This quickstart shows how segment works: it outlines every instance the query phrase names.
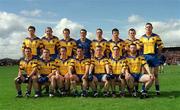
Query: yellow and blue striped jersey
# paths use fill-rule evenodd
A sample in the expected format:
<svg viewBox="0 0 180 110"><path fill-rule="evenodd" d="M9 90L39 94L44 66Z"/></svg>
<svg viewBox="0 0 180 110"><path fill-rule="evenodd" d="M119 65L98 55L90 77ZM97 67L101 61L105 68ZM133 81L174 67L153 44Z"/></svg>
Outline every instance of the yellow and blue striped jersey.
<svg viewBox="0 0 180 110"><path fill-rule="evenodd" d="M109 65L109 63L108 58L104 57L100 58L94 57L95 58L91 58L91 64L94 65L93 73L96 74L105 74L106 72L105 65Z"/></svg>
<svg viewBox="0 0 180 110"><path fill-rule="evenodd" d="M60 47L63 47L61 46L66 47L67 51L67 54L65 54L69 57L73 57L71 56L75 55L77 47L76 41L73 39L71 38L67 41L63 39L60 40Z"/></svg>
<svg viewBox="0 0 180 110"><path fill-rule="evenodd" d="M136 55L138 56L133 57L135 56L130 56L126 57L126 62L128 66L130 73L134 73L138 74L141 73L142 66L146 65L147 63L144 57L142 56L140 56Z"/></svg>
<svg viewBox="0 0 180 110"><path fill-rule="evenodd" d="M110 68L112 72L112 74L117 74L118 75L122 73L122 69L127 69L126 59L125 61L125 59L120 57L116 59L112 57L109 59Z"/></svg>
<svg viewBox="0 0 180 110"><path fill-rule="evenodd" d="M125 48L125 45L124 40L120 39L119 40L118 42L115 42L111 39L109 42L109 49L112 55L113 48L114 46L118 46L120 49L120 56L123 56L123 52Z"/></svg>
<svg viewBox="0 0 180 110"><path fill-rule="evenodd" d="M106 55L109 53L107 52L108 48L108 41L104 39L103 39L100 41L99 41L95 39L93 40L92 40L90 49L93 55L94 55L95 49L97 46L101 46L102 48L102 52L105 56Z"/></svg>
<svg viewBox="0 0 180 110"><path fill-rule="evenodd" d="M19 65L19 69L23 71L28 75L30 75L34 68L38 68L38 63L37 59L33 58L32 59L28 61L24 58L23 57L20 61Z"/></svg>
<svg viewBox="0 0 180 110"><path fill-rule="evenodd" d="M65 75L68 73L70 63L71 59L68 58L65 60L58 58L56 58L55 61L56 70L58 70L60 74L64 76Z"/></svg>
<svg viewBox="0 0 180 110"><path fill-rule="evenodd" d="M125 42L125 46L126 50L129 50L129 46L132 44L136 44L137 48L137 50L140 50L142 45L142 44L139 39L132 40L128 39L126 39Z"/></svg>
<svg viewBox="0 0 180 110"><path fill-rule="evenodd" d="M78 58L73 58L72 60L71 58L70 66L71 66L75 69L75 73L77 74L84 75L86 71L86 67L89 66L90 66L90 59L88 58L83 58L82 60L76 59Z"/></svg>
<svg viewBox="0 0 180 110"><path fill-rule="evenodd" d="M47 48L50 52L51 56L53 54L58 54L58 50L60 46L58 37L54 36L53 37L49 39L45 36L43 37L42 38L42 42L44 46L44 48Z"/></svg>
<svg viewBox="0 0 180 110"><path fill-rule="evenodd" d="M42 59L41 59L39 60L38 61L38 66L39 72L38 70L39 74L47 75L50 74L54 71L55 71L55 62L52 60L46 61Z"/></svg>
<svg viewBox="0 0 180 110"><path fill-rule="evenodd" d="M41 52L40 54L40 49L44 48L43 47L42 41L37 37L35 37L32 39L28 37L24 39L22 47L22 51L24 51L24 49L28 47L31 48L32 54L34 56L35 56L39 55L40 57Z"/></svg>
<svg viewBox="0 0 180 110"><path fill-rule="evenodd" d="M152 33L150 37L148 37L144 34L140 39L141 43L142 41L143 47L143 54L156 54L158 52L158 48L163 48L163 46L164 48L163 43L160 37L156 34Z"/></svg>

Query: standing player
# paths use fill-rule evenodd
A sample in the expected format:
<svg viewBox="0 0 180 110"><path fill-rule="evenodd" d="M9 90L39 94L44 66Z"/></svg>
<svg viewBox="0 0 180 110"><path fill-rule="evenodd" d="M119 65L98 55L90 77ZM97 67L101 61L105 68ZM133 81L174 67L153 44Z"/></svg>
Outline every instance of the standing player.
<svg viewBox="0 0 180 110"><path fill-rule="evenodd" d="M125 49L128 55L129 51L129 45L133 43L136 44L138 52L142 51L141 50L141 45L142 45L140 41L140 40L135 37L136 35L136 30L132 28L131 29L130 28L128 32L129 38L125 40Z"/></svg>
<svg viewBox="0 0 180 110"><path fill-rule="evenodd" d="M29 36L28 37L24 39L22 47L22 51L24 55L24 49L28 47L31 48L32 54L34 57L38 58L41 54L41 50L43 47L41 40L35 35L35 27L33 26L29 26L28 28Z"/></svg>
<svg viewBox="0 0 180 110"><path fill-rule="evenodd" d="M115 28L112 30L112 38L109 42L110 56L111 56L113 49L114 46L118 46L120 50L120 56L121 56L125 55L123 53L125 49L123 48L125 48L125 44L123 40L119 38L119 30Z"/></svg>
<svg viewBox="0 0 180 110"><path fill-rule="evenodd" d="M127 64L129 68L129 71L130 73L126 79L126 81L128 85L130 92L134 92L134 96L136 96L136 91L134 91L134 82L137 82L144 83L145 87L142 91L142 96L145 97L147 96L147 92L148 90L151 86L153 82L154 78L153 74L151 74L148 64L146 62L145 58L143 56L139 56L137 52L137 49L136 44L131 44L129 48L130 48L130 52L128 57L126 58ZM146 70L148 74L142 74L141 72L143 66Z"/></svg>
<svg viewBox="0 0 180 110"><path fill-rule="evenodd" d="M155 78L155 82L156 94L159 95L160 95L160 89L159 85L158 72L159 61L158 57L160 56L163 46L163 43L160 37L156 34L152 32L153 28L152 24L150 23L146 23L145 28L146 32L140 39L140 40L143 44L143 53L147 62L151 68L151 72L154 74Z"/></svg>
<svg viewBox="0 0 180 110"><path fill-rule="evenodd" d="M91 47L91 57L94 57L95 49L97 46L101 46L102 48L102 54L103 54L107 57L109 57L108 47L108 43L106 39L104 39L102 35L103 35L103 33L102 29L98 28L96 31L96 39L92 40Z"/></svg>
<svg viewBox="0 0 180 110"><path fill-rule="evenodd" d="M27 47L25 48L24 49L24 58L21 59L19 65L19 69L18 76L19 77L15 78L15 84L17 92L17 97L22 97L22 93L21 86L22 83L27 83L27 87L26 96L29 97L31 93L32 83L32 77L36 76L34 75L37 74L37 68L38 64L37 59L35 59L32 55L32 53L31 48ZM36 90L35 92L37 92Z"/></svg>
<svg viewBox="0 0 180 110"><path fill-rule="evenodd" d="M58 54L59 44L59 39L55 36L53 36L52 32L53 34L53 32L51 27L47 27L45 30L45 35L46 36L42 37L42 42L44 46L44 48L48 49L50 52L50 56L53 60L54 59L56 58Z"/></svg>
<svg viewBox="0 0 180 110"><path fill-rule="evenodd" d="M104 96L108 96L109 94L110 78L110 70L109 63L107 58L103 56L102 52L102 48L101 46L97 46L95 49L95 54L94 58L91 59L91 63L89 71L89 75L88 80L90 81L90 85L92 88L94 92L94 95L92 96L96 97L98 95L97 88L98 82L103 82L104 84Z"/></svg>
<svg viewBox="0 0 180 110"><path fill-rule="evenodd" d="M70 37L70 30L67 28L66 27L63 31L63 34L64 38L60 40L60 46L62 47L66 47L67 55L69 57L73 57L75 55L77 46L76 41Z"/></svg>
<svg viewBox="0 0 180 110"><path fill-rule="evenodd" d="M74 94L74 96L77 96L78 94L77 88L76 86L79 81L81 83L82 81L82 92L81 96L86 97L87 95L87 88L88 84L87 80L88 76L90 63L90 59L89 58L85 58L83 54L83 49L82 47L78 47L77 50L77 56L71 60L70 67L70 76L71 86L73 90Z"/></svg>
<svg viewBox="0 0 180 110"><path fill-rule="evenodd" d="M91 58L90 50L91 40L90 41L87 37L86 39L87 31L88 30L82 29L80 31L80 38L81 39L77 40L77 45L83 47L83 51L85 58Z"/></svg>

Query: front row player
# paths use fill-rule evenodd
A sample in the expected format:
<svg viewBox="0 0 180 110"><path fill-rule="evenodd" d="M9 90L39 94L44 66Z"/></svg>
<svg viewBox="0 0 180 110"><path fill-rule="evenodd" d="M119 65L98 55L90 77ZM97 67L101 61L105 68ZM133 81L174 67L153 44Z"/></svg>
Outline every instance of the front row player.
<svg viewBox="0 0 180 110"><path fill-rule="evenodd" d="M148 89L152 86L154 79L154 75L152 74L151 73L148 65L144 57L143 56L139 56L137 52L137 49L136 44L131 44L129 48L130 48L130 53L128 57L126 58L127 64L129 68L129 74L125 74L128 76L126 79L127 84L129 88L130 92L135 92L138 90L136 90L134 91L134 86L135 82L140 83L138 82L143 83L144 83L145 87L143 91L142 89L142 98L145 97L147 97L147 93ZM141 72L143 66L146 70L148 74L142 74ZM136 92L135 94L136 97Z"/></svg>
<svg viewBox="0 0 180 110"><path fill-rule="evenodd" d="M25 53L24 59L23 57L20 61L19 68L18 76L19 77L15 78L15 84L17 92L17 97L22 97L23 95L22 96L21 85L23 83L27 83L27 89L26 96L29 97L31 93L32 83L32 76L33 78L35 74L36 76L38 63L37 61L34 57L33 59L31 48L27 47L25 48L24 49L24 55Z"/></svg>
<svg viewBox="0 0 180 110"><path fill-rule="evenodd" d="M82 92L81 96L86 97L87 95L87 88L88 84L87 80L89 71L90 64L90 60L89 58L85 58L84 54L83 53L83 48L81 47L77 47L77 51L76 52L77 56L71 60L70 65L70 78L71 86L73 90L73 95L76 96L78 95L77 86L76 88L77 83L82 83Z"/></svg>
<svg viewBox="0 0 180 110"><path fill-rule="evenodd" d="M118 46L114 46L112 49L112 55L109 60L111 73L112 73L111 78L111 82L112 96L115 97L116 97L116 93L115 90L116 92L115 88L116 84L119 86L119 90L120 96L124 96L125 94L125 84L126 86L125 78L125 74L127 71L127 67L126 63L125 58L124 59L121 55L120 57L120 48Z"/></svg>
<svg viewBox="0 0 180 110"><path fill-rule="evenodd" d="M36 75L32 78L33 86L36 92L35 95L35 97L39 97L41 94L42 88L41 88L44 84L45 86L45 87L49 88L50 85L50 90L49 95L50 97L53 96L54 90L54 82L52 80L53 77L52 77L55 73L54 59L53 61L50 57L50 53L49 49L43 49L42 56L42 57L43 58L39 59L38 64L38 74Z"/></svg>
<svg viewBox="0 0 180 110"><path fill-rule="evenodd" d="M110 70L109 63L107 58L103 56L102 52L102 48L101 46L97 46L95 49L95 54L94 58L91 59L91 64L90 66L88 80L90 85L93 90L94 94L93 92L93 96L96 97L98 95L97 88L98 82L104 83L104 96L108 96L109 94L110 78Z"/></svg>

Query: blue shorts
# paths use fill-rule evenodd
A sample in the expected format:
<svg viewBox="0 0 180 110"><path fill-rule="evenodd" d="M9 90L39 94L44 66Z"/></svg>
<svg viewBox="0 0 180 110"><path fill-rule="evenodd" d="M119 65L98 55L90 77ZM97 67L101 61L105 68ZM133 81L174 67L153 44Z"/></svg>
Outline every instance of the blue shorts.
<svg viewBox="0 0 180 110"><path fill-rule="evenodd" d="M119 81L119 75L117 74L112 74L112 79L115 79L115 81Z"/></svg>
<svg viewBox="0 0 180 110"><path fill-rule="evenodd" d="M103 77L105 74L97 74L93 75L98 79L98 82L101 82Z"/></svg>
<svg viewBox="0 0 180 110"><path fill-rule="evenodd" d="M21 83L28 83L29 81L30 80L26 78L28 78L27 74L22 74L22 76L26 79Z"/></svg>
<svg viewBox="0 0 180 110"><path fill-rule="evenodd" d="M82 79L83 75L79 74L77 74L77 78L78 77L80 82L82 82Z"/></svg>
<svg viewBox="0 0 180 110"><path fill-rule="evenodd" d="M47 82L48 82L49 79L48 79L47 75L45 75L41 74L41 75L38 79L38 83L43 84Z"/></svg>
<svg viewBox="0 0 180 110"><path fill-rule="evenodd" d="M53 60L57 58L57 54L51 54L50 56L52 60L53 58Z"/></svg>
<svg viewBox="0 0 180 110"><path fill-rule="evenodd" d="M150 68L151 67L158 67L160 64L159 59L157 54L148 54L144 55L144 56Z"/></svg>
<svg viewBox="0 0 180 110"><path fill-rule="evenodd" d="M134 79L137 83L142 76L142 74L136 73L138 74L135 73L130 75L134 78Z"/></svg>

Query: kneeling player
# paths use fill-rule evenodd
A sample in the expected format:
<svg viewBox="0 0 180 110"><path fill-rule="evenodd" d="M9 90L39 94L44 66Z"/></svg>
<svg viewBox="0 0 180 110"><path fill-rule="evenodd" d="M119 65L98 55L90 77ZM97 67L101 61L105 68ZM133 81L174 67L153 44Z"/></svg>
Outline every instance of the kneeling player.
<svg viewBox="0 0 180 110"><path fill-rule="evenodd" d="M31 92L32 82L32 78L37 72L37 59L34 59L32 56L31 48L28 48L28 47L24 49L24 51L25 57L20 60L20 62L18 76L19 77L15 78L15 83L17 91L18 92L17 97L22 97L21 84L22 83L27 83L27 89L26 96L29 97Z"/></svg>
<svg viewBox="0 0 180 110"><path fill-rule="evenodd" d="M145 84L145 88L142 91L142 95L140 96L145 97L147 97L147 91L151 86L153 82L154 78L154 77L151 73L148 65L145 60L143 56L139 56L137 53L137 49L136 44L131 44L130 47L130 53L128 57L126 59L129 69L129 71L130 73L128 78L126 78L127 83L130 91L131 92L136 92L136 89L135 91L133 90L134 88L134 82L138 82L143 83ZM142 74L141 72L143 66L146 70L148 74Z"/></svg>
<svg viewBox="0 0 180 110"><path fill-rule="evenodd" d="M56 84L58 88L58 91L60 91L62 95L66 95L69 91L70 93L69 89L70 91L70 81L69 68L70 60L66 53L67 53L67 51L66 47L61 47L59 50L59 58L58 56L55 60L56 72L55 78Z"/></svg>
<svg viewBox="0 0 180 110"><path fill-rule="evenodd" d="M86 60L83 54L83 49L82 47L78 47L77 50L77 54L76 52L77 56L73 59L71 60L70 67L70 80L73 91L73 95L75 96L79 95L78 94L77 90L76 85L78 82L82 82L82 92L81 96L82 96L86 97L87 95L87 78L89 70L90 63L90 59L87 58Z"/></svg>
<svg viewBox="0 0 180 110"><path fill-rule="evenodd" d="M112 50L112 55L110 59L109 58L109 62L111 66L110 65L111 69L111 82L112 96L115 97L116 97L115 88L116 83L118 83L118 85L119 85L121 89L120 92L120 96L124 96L125 94L124 89L125 91L125 72L127 72L127 66L125 62L125 60L121 55L120 57L120 53L119 49L120 50L118 46L114 46Z"/></svg>
<svg viewBox="0 0 180 110"><path fill-rule="evenodd" d="M92 88L94 92L94 96L95 98L98 94L97 90L97 86L98 82L103 82L104 84L104 96L108 96L109 94L110 77L110 72L108 59L104 57L103 56L102 52L102 48L101 46L97 46L95 49L95 57L91 59L91 63L89 71L88 81L90 81L90 83L89 83Z"/></svg>
<svg viewBox="0 0 180 110"><path fill-rule="evenodd" d="M54 83L50 80L52 80L52 75L55 74L55 70L54 72L55 68L54 62L50 57L50 51L47 49L43 49L42 57L39 61L38 69L39 69L38 75L35 77L33 77L33 85L36 90L37 91L38 91L35 95L35 97L39 97L41 94L41 86L45 85L45 87L49 88L49 83L50 85L50 89L49 96L52 97L54 93Z"/></svg>

